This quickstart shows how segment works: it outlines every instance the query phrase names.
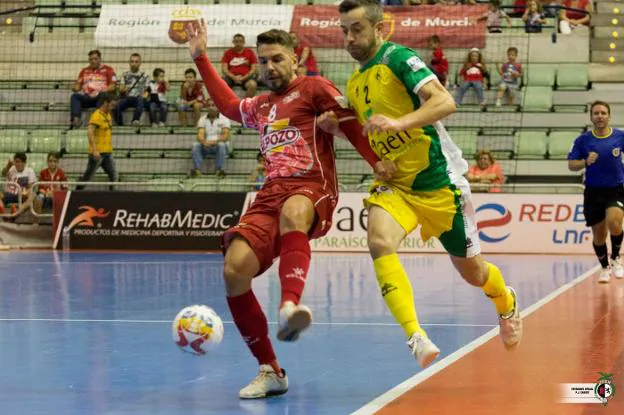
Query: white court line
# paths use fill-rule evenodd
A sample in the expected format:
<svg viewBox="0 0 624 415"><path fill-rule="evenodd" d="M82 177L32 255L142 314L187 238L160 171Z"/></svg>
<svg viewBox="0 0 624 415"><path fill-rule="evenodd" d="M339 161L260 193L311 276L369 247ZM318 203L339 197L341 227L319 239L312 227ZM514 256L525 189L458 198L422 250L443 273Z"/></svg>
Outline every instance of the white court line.
<svg viewBox="0 0 624 415"><path fill-rule="evenodd" d="M496 327L433 365L420 372L376 398L351 414L352 415L370 415L375 413L403 394L442 370L493 338L499 334L499 328ZM601 266L595 266L574 280L567 283L540 300L525 309L521 313L523 318L525 318L560 295L582 282L595 273Z"/></svg>
<svg viewBox="0 0 624 415"><path fill-rule="evenodd" d="M79 323L114 323L137 324L171 324L173 320L145 320L123 319L71 319L49 318L0 318L0 322L56 322ZM314 322L313 325L326 326L358 326L381 327L394 327L399 325L395 323L375 323L353 322ZM497 327L495 325L475 324L462 324L440 323L432 323L430 324L423 324L420 326L428 327ZM223 321L224 324L234 324L234 321ZM272 321L268 323L272 325L277 325L278 321Z"/></svg>

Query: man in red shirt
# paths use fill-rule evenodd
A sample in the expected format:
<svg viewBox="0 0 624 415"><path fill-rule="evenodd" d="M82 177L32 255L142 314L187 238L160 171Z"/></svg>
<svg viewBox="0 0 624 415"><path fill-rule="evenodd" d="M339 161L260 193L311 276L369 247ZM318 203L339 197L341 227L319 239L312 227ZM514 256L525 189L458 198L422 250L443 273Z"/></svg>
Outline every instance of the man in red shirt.
<svg viewBox="0 0 624 415"><path fill-rule="evenodd" d="M289 32L293 40L294 48L295 53L298 61L297 75L317 76L321 74L318 68L316 59L313 53L311 48L307 45L301 43L298 37L295 32Z"/></svg>
<svg viewBox="0 0 624 415"><path fill-rule="evenodd" d="M290 34L281 30L271 30L257 36L260 77L271 93L241 100L228 88L208 58L206 25L203 20L200 27L186 26L191 53L210 94L222 115L260 132L260 150L266 159L265 183L258 193L254 202L237 224L223 235L222 242L225 254L224 275L228 304L237 328L260 365L259 375L238 393L241 399L252 399L284 394L288 389L288 380L275 355L269 336L267 319L251 288L252 279L268 269L276 257L280 257L279 274L282 295L279 316L278 340L295 341L312 322L310 308L299 304L309 267L311 254L309 240L323 236L331 227L332 215L337 202L338 192L332 135L317 127L317 115L333 110L341 122L340 128L358 151L381 177L390 177L394 166L392 162L379 160L371 148L353 112L348 109L340 92L326 79L319 77L296 77L297 62Z"/></svg>
<svg viewBox="0 0 624 415"><path fill-rule="evenodd" d="M71 123L71 127L76 128L80 127L82 123L81 117L82 109L97 107L100 105L102 96L108 92L115 92L117 87L116 83L117 81L114 69L101 63L101 54L99 50L93 50L88 53L89 59L89 65L81 70L74 86L70 102Z"/></svg>
<svg viewBox="0 0 624 415"><path fill-rule="evenodd" d="M251 48L245 48L245 37L241 34L235 34L233 37L233 43L234 47L226 50L221 60L224 79L230 87L239 86L245 90L248 98L254 96L257 90L256 73L258 61L255 54Z"/></svg>
<svg viewBox="0 0 624 415"><path fill-rule="evenodd" d="M67 178L63 169L58 167L60 158L60 154L57 152L50 152L47 157L47 168L43 169L39 174L39 180L40 185L37 192L37 196L34 202L35 211L40 214L45 209L51 209L53 205L53 193L61 189L61 185L48 184L51 182L66 182Z"/></svg>

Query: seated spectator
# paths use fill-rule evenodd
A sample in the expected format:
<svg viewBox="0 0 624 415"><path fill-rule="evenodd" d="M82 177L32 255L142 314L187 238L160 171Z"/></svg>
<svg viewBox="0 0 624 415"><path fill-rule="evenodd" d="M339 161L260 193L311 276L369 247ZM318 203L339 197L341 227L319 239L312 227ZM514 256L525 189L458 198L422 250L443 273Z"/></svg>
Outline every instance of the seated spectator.
<svg viewBox="0 0 624 415"><path fill-rule="evenodd" d="M316 76L320 75L320 73L315 56L314 55L310 46L301 43L298 37L295 32L290 32L291 37L293 41L294 49L297 59L298 66L297 71L297 75L301 76L305 75L310 76Z"/></svg>
<svg viewBox="0 0 624 415"><path fill-rule="evenodd" d="M153 72L153 79L148 83L149 103L149 110L150 122L153 127L159 126L164 127L167 121L168 107L166 95L170 88L169 86L169 82L166 78L164 69L156 68Z"/></svg>
<svg viewBox="0 0 624 415"><path fill-rule="evenodd" d="M18 152L14 155L13 160L9 160L6 165L2 170L2 176L6 178L6 184L4 192L0 192L0 215L5 213L5 207L11 204L11 211L10 215L11 221L29 209L32 203L32 188L37 179L33 169L26 166L27 158L26 153Z"/></svg>
<svg viewBox="0 0 624 415"><path fill-rule="evenodd" d="M201 109L205 104L206 98L204 92L204 87L202 81L197 80L197 74L195 70L190 68L185 71L185 81L181 84L180 98L178 104L178 108L180 125L184 127L188 126L187 111L193 111L193 126L197 126L197 124L201 115Z"/></svg>
<svg viewBox="0 0 624 415"><path fill-rule="evenodd" d="M251 174L248 178L248 183L254 183L254 189L259 191L262 187L265 179L265 159L264 155L260 152L258 152L257 157L257 164L254 168Z"/></svg>
<svg viewBox="0 0 624 415"><path fill-rule="evenodd" d="M471 190L474 192L488 192L495 193L503 191L500 186L504 183L504 176L501 166L496 161L492 154L489 150L480 150L476 156L476 164L471 165L467 174L467 179L471 185Z"/></svg>
<svg viewBox="0 0 624 415"><path fill-rule="evenodd" d="M115 71L109 66L101 64L101 54L99 50L93 50L88 53L89 61L89 66L82 69L74 86L70 101L71 125L72 128L79 128L82 124L81 116L83 108L92 108L100 105L103 94L116 91L116 83L117 81Z"/></svg>
<svg viewBox="0 0 624 415"><path fill-rule="evenodd" d="M561 0L541 0L540 3L541 6L544 11L545 16L554 18L558 17Z"/></svg>
<svg viewBox="0 0 624 415"><path fill-rule="evenodd" d="M53 193L61 189L61 185L48 184L52 182L57 183L67 182L67 178L64 171L58 167L60 159L60 154L57 152L50 152L47 156L47 168L43 169L39 174L39 180L40 184L37 192L37 196L34 202L34 208L36 213L41 214L45 210L52 209L53 203Z"/></svg>
<svg viewBox="0 0 624 415"><path fill-rule="evenodd" d="M88 161L86 170L79 180L81 182L91 182L97 170L101 167L109 177L110 182L117 182L118 178L115 161L113 156L112 133L112 118L111 114L115 104L115 102L112 96L108 96L103 99L101 106L91 115L87 132L88 143L89 147L88 152ZM79 185L76 190L82 190L85 185ZM109 189L114 190L113 185Z"/></svg>
<svg viewBox="0 0 624 415"><path fill-rule="evenodd" d="M206 115L200 118L198 125L197 140L192 149L193 168L191 171L191 176L196 177L202 173L200 171L204 158L210 155L216 155L216 175L219 177L225 177L224 164L230 149L229 144L231 125L230 120L221 114L219 112L212 99L208 99L206 103Z"/></svg>
<svg viewBox="0 0 624 415"><path fill-rule="evenodd" d="M544 14L542 10L541 2L539 5L537 0L529 0L529 1L523 15L522 14L522 19L525 23L525 33L542 33L542 25L548 24Z"/></svg>
<svg viewBox="0 0 624 415"><path fill-rule="evenodd" d="M457 104L461 105L465 93L471 88L475 90L479 104L484 106L486 102L484 94L484 89L487 89L486 79L490 77L487 72L487 68L483 60L482 54L478 48L472 48L469 52L466 59L459 73L460 79L459 89L457 93L456 100Z"/></svg>
<svg viewBox="0 0 624 415"><path fill-rule="evenodd" d="M258 61L256 56L252 49L245 47L245 37L241 34L237 34L233 36L233 43L234 47L226 50L221 60L224 79L230 87L239 86L243 88L246 92L246 97L253 97L257 89L256 74Z"/></svg>
<svg viewBox="0 0 624 415"><path fill-rule="evenodd" d="M518 50L514 47L508 47L507 54L508 61L498 67L499 74L501 75L501 80L498 89L496 104L497 108L501 106L501 101L504 96L507 96L508 100L508 105L513 105L514 103L515 93L519 88L522 77L522 66L517 60Z"/></svg>
<svg viewBox="0 0 624 415"><path fill-rule="evenodd" d="M429 67L433 73L437 76L441 84L446 87L447 85L449 65L448 61L443 51L440 46L440 38L436 35L434 35L429 38L428 45L432 52L431 59Z"/></svg>
<svg viewBox="0 0 624 415"><path fill-rule="evenodd" d="M559 29L562 34L570 34L574 30L581 28L588 29L593 9L592 2L588 0L563 0L562 6L577 9L584 10L588 13L583 13L579 11L561 9L559 12Z"/></svg>
<svg viewBox="0 0 624 415"><path fill-rule="evenodd" d="M146 105L146 98L148 97L147 88L150 81L149 76L144 72L139 70L142 62L141 55L137 53L133 53L130 57L129 65L131 69L123 73L119 82L119 90L120 98L117 106L114 112L116 124L122 127L123 123L123 114L126 109L131 108L135 108L132 120L132 125L139 125L141 117Z"/></svg>
<svg viewBox="0 0 624 415"><path fill-rule="evenodd" d="M512 27L512 22L510 17L500 8L501 6L500 0L490 0L490 3L488 7L488 12L477 18L476 21L487 20L487 27L489 33L502 33L501 19L505 19L507 21L508 27Z"/></svg>

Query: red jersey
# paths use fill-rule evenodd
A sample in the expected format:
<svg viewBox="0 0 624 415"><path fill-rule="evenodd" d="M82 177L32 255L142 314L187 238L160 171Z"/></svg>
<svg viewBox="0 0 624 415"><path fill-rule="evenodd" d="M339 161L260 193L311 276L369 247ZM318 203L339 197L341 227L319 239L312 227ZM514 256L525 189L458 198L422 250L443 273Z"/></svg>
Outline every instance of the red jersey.
<svg viewBox="0 0 624 415"><path fill-rule="evenodd" d="M431 59L431 66L436 73L443 74L448 74L449 66L448 60L444 54L443 50L440 48L434 48Z"/></svg>
<svg viewBox="0 0 624 415"><path fill-rule="evenodd" d="M67 180L65 173L62 169L58 168L53 175L50 171L48 167L40 171L39 178L39 182L66 182ZM40 185L39 192L46 192L51 186L55 190L59 190L62 186L54 185Z"/></svg>
<svg viewBox="0 0 624 415"><path fill-rule="evenodd" d="M306 68L307 72L312 72L317 74L321 73L318 68L316 59L311 48L310 47L310 52L307 60L305 61L304 65ZM298 60L300 60L302 54L304 49L310 46L299 44L294 50Z"/></svg>
<svg viewBox="0 0 624 415"><path fill-rule="evenodd" d="M460 71L460 74L466 82L483 82L484 78L484 70L482 64L478 63L476 64L470 63L467 69L464 65Z"/></svg>
<svg viewBox="0 0 624 415"><path fill-rule="evenodd" d="M333 197L338 194L334 153L333 136L316 127L316 117L327 111L334 111L339 119L354 116L353 112L345 107L342 95L331 82L321 77L300 77L293 81L285 92L281 94L272 93L244 99L239 105L243 123L246 127L258 130L261 135L260 151L264 154L266 170L265 181L290 179L307 181L321 184Z"/></svg>
<svg viewBox="0 0 624 415"><path fill-rule="evenodd" d="M101 92L105 92L109 86L117 82L115 70L108 65L101 65L98 69L93 69L90 67L86 67L81 70L79 74L78 81L80 81L82 85L82 89L85 94L91 96L96 96Z"/></svg>
<svg viewBox="0 0 624 415"><path fill-rule="evenodd" d="M205 97L203 89L203 82L198 80L193 85L192 89L186 91L186 95L182 94L182 99L186 101L191 101L196 100L201 103L205 102ZM183 84L181 88L183 89Z"/></svg>
<svg viewBox="0 0 624 415"><path fill-rule="evenodd" d="M238 75L245 76L251 69L251 65L258 63L255 53L250 48L246 48L238 54L233 48L225 51L223 56L221 62L228 64L228 71L234 75Z"/></svg>

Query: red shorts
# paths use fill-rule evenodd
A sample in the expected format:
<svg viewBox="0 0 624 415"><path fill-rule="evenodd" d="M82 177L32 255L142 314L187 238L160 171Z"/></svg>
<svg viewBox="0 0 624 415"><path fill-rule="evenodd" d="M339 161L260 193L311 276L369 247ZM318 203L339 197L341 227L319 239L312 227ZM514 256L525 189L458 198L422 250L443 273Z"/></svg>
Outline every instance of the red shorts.
<svg viewBox="0 0 624 415"><path fill-rule="evenodd" d="M247 241L258 259L260 264L260 269L257 275L261 274L271 266L275 258L279 256L281 245L281 239L279 233L279 219L282 206L287 199L295 195L302 195L307 197L313 202L316 213L316 217L308 234L310 240L324 236L331 228L333 213L337 203L337 195L326 191L321 184L313 183L284 183L276 182L269 184L260 190L251 206L241 218L238 224L227 231L222 235L222 246L224 254L235 236L239 235Z"/></svg>

